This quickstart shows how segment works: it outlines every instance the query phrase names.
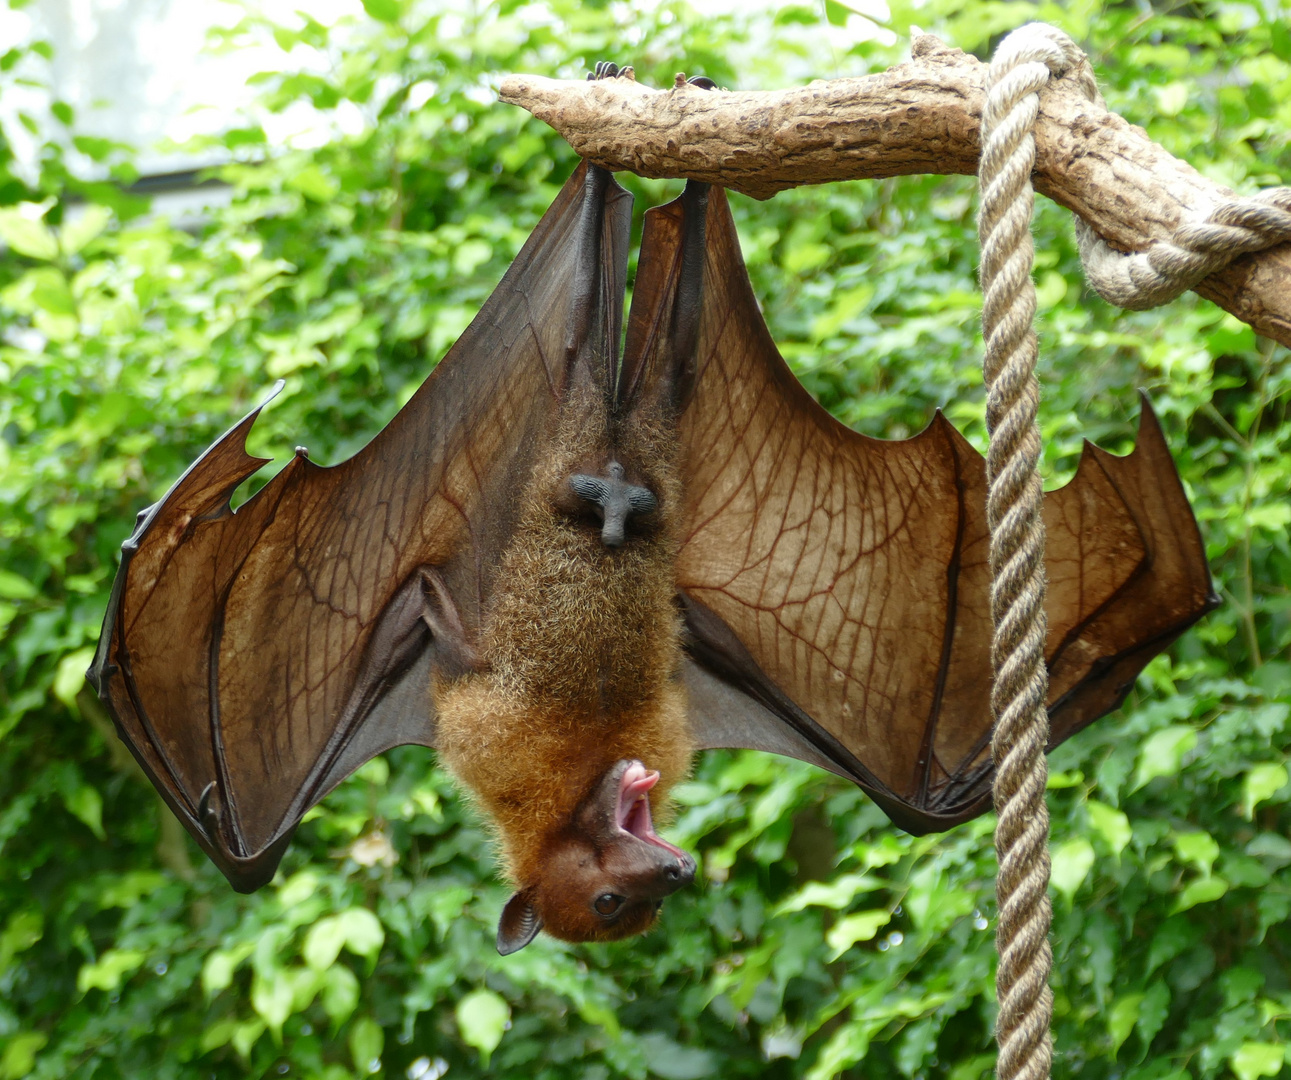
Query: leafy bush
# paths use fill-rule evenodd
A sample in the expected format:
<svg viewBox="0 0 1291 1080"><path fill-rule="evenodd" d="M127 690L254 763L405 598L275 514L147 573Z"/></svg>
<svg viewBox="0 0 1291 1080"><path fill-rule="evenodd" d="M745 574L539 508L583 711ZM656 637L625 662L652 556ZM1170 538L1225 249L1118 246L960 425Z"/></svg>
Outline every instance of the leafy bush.
<svg viewBox="0 0 1291 1080"><path fill-rule="evenodd" d="M150 791L83 682L122 542L136 514L277 377L287 386L256 428L252 449L284 461L299 440L326 462L352 454L394 413L486 296L575 162L545 127L492 99L496 78L510 70L576 76L598 58L629 59L653 86L686 69L735 87L773 87L793 77L858 74L899 61L905 45L875 37L842 51L838 27L864 25L841 4L782 6L773 15L709 18L681 4L500 3L451 12L395 0L363 0L367 15L327 28L303 14L284 27L248 17L224 44L267 38L332 62L261 76L265 109L358 110L364 130L306 151L272 147L250 121L220 139L236 198L194 236L145 216L111 184L76 179L50 130L35 183L23 180L0 139L0 363L8 388L0 399L0 1077L470 1075L545 1077L858 1076L975 1080L991 1069L993 870L989 817L931 839L900 835L856 789L810 768L753 754L710 753L681 791L676 837L702 857L704 884L669 902L663 931L633 945L572 947L545 940L503 961L491 946L502 895L483 833L424 751L405 747L370 763L307 817L275 883L250 898L233 894ZM1047 467L1057 480L1071 473L1082 434L1120 451L1132 440L1136 386L1149 388L1198 511L1224 606L1147 669L1126 706L1053 756L1057 1074L1121 1080L1278 1076L1291 1012L1291 792L1286 763L1291 694L1291 376L1286 353L1194 296L1163 312L1119 313L1085 292L1065 215L1046 203L1037 215ZM972 180L927 177L799 190L762 205L735 199L747 259L776 337L807 385L848 424L890 438L918 431L938 406L982 445ZM1277 3L1144 4L894 0L887 25L903 38L912 21L984 56L996 34L1034 17L1062 24L1092 53L1110 104L1203 172L1246 190L1289 175L1291 38ZM0 56L0 94L49 50ZM632 180L639 208L662 201L677 185ZM129 159L93 142L83 144L129 179Z"/></svg>

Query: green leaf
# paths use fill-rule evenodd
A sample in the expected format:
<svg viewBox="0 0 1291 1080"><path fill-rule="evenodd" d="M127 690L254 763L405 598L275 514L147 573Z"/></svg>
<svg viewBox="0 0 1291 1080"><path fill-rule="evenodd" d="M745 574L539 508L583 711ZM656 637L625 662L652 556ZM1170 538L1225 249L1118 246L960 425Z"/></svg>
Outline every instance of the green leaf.
<svg viewBox="0 0 1291 1080"><path fill-rule="evenodd" d="M1255 528L1261 528L1282 535L1291 521L1291 505L1284 502L1271 502L1248 507L1244 514L1245 521Z"/></svg>
<svg viewBox="0 0 1291 1080"><path fill-rule="evenodd" d="M478 989L464 996L458 1003L455 1013L462 1040L479 1051L483 1066L487 1067L493 1050L499 1045L510 1019L510 1009L505 999L488 989Z"/></svg>
<svg viewBox="0 0 1291 1080"><path fill-rule="evenodd" d="M1110 1057L1115 1059L1120 1048L1133 1030L1140 1017L1140 1008L1145 996L1142 992L1118 998L1107 1015L1107 1027L1111 1042Z"/></svg>
<svg viewBox="0 0 1291 1080"><path fill-rule="evenodd" d="M1205 877L1209 877L1214 864L1219 855L1219 845L1207 832L1196 832L1176 833L1173 838L1174 847L1180 861L1193 866Z"/></svg>
<svg viewBox="0 0 1291 1080"><path fill-rule="evenodd" d="M981 1080L982 1077L990 1074L994 1067L997 1059L995 1054L983 1054L970 1057L958 1063L949 1071L947 1080Z"/></svg>
<svg viewBox="0 0 1291 1080"><path fill-rule="evenodd" d="M320 884L319 876L314 870L303 870L284 881L278 893L279 903L284 910L292 908L316 895Z"/></svg>
<svg viewBox="0 0 1291 1080"><path fill-rule="evenodd" d="M34 1070L37 1054L48 1043L48 1036L40 1032L27 1032L14 1035L9 1038L0 1059L0 1080L20 1080Z"/></svg>
<svg viewBox="0 0 1291 1080"><path fill-rule="evenodd" d="M252 953L255 946L254 942L245 942L229 950L216 950L208 955L203 965L201 980L204 991L208 998L229 986L236 970Z"/></svg>
<svg viewBox="0 0 1291 1080"><path fill-rule="evenodd" d="M206 1053L228 1044L233 1037L238 1025L235 1020L222 1020L213 1024L203 1032L200 1044L203 1052Z"/></svg>
<svg viewBox="0 0 1291 1080"><path fill-rule="evenodd" d="M53 204L53 199L41 204L21 203L17 207L0 209L0 237L14 252L43 261L51 261L57 258L59 253L57 241L53 233L43 222L44 215Z"/></svg>
<svg viewBox="0 0 1291 1080"><path fill-rule="evenodd" d="M349 968L340 964L333 964L326 972L320 996L321 1003L325 1012L337 1026L350 1016L357 1006L360 994L360 988L357 978Z"/></svg>
<svg viewBox="0 0 1291 1080"><path fill-rule="evenodd" d="M358 1019L351 1025L348 1042L355 1067L360 1076L378 1073L381 1068L381 1056L384 1046L384 1030L374 1019L365 1016Z"/></svg>
<svg viewBox="0 0 1291 1080"><path fill-rule="evenodd" d="M102 824L102 798L97 789L87 784L83 784L70 791L63 794L63 800L67 810L84 823L100 841L106 837Z"/></svg>
<svg viewBox="0 0 1291 1080"><path fill-rule="evenodd" d="M112 213L107 207L95 204L90 204L71 220L65 223L61 231L60 240L63 253L70 256L78 253L103 232L111 221Z"/></svg>
<svg viewBox="0 0 1291 1080"><path fill-rule="evenodd" d="M883 887L885 882L869 874L845 874L829 882L810 882L774 909L774 914L778 916L801 910L809 906L818 906L835 909L840 909L852 903L856 897Z"/></svg>
<svg viewBox="0 0 1291 1080"><path fill-rule="evenodd" d="M1101 836L1114 856L1119 857L1132 837L1132 830L1127 816L1123 812L1093 798L1086 800L1085 807L1092 827Z"/></svg>
<svg viewBox="0 0 1291 1080"><path fill-rule="evenodd" d="M890 912L880 909L851 914L839 920L830 930L826 936L826 941L834 951L830 961L835 960L857 943L872 940L878 931L890 922L891 916Z"/></svg>
<svg viewBox="0 0 1291 1080"><path fill-rule="evenodd" d="M163 873L152 870L138 870L123 875L108 883L96 896L98 906L102 911L113 907L126 908L134 907L145 896L154 892L165 885L168 879Z"/></svg>
<svg viewBox="0 0 1291 1080"><path fill-rule="evenodd" d="M319 971L329 968L335 961L346 940L346 931L339 917L331 916L320 920L312 926L306 936L302 949L302 956L309 967Z"/></svg>
<svg viewBox="0 0 1291 1080"><path fill-rule="evenodd" d="M293 985L285 970L279 969L264 977L257 971L253 977L251 989L251 1003L255 1012L261 1016L274 1036L275 1042L281 1043L282 1026L291 1014L294 995Z"/></svg>
<svg viewBox="0 0 1291 1080"><path fill-rule="evenodd" d="M365 908L355 907L340 914L337 919L348 949L356 954L369 958L374 958L381 948L384 941L384 932L380 922L374 914Z"/></svg>
<svg viewBox="0 0 1291 1080"><path fill-rule="evenodd" d="M237 1024L229 1040L242 1059L248 1059L252 1049L266 1029L266 1023L260 1019L250 1019Z"/></svg>
<svg viewBox="0 0 1291 1080"><path fill-rule="evenodd" d="M977 903L977 894L972 890L961 885L962 879L946 874L935 866L925 866L916 870L910 877L910 888L905 897L904 905L916 927L920 932L934 935L948 928L956 921L973 911Z"/></svg>
<svg viewBox="0 0 1291 1080"><path fill-rule="evenodd" d="M1151 734L1141 749L1133 790L1137 791L1155 778L1177 775L1181 766L1183 757L1197 745L1197 733L1193 728L1183 725L1169 725Z"/></svg>
<svg viewBox="0 0 1291 1080"><path fill-rule="evenodd" d="M384 756L379 756L371 759L362 766L355 772L355 776L363 782L385 787L389 779L390 772L388 763Z"/></svg>
<svg viewBox="0 0 1291 1080"><path fill-rule="evenodd" d="M1271 1077L1280 1074L1286 1059L1284 1046L1279 1043L1255 1042L1245 1042L1231 1056L1230 1061L1233 1071L1240 1080L1258 1080L1262 1077Z"/></svg>
<svg viewBox="0 0 1291 1080"><path fill-rule="evenodd" d="M453 266L455 271L462 276L466 276L472 273L492 256L492 246L485 241L477 239L470 239L465 241L456 248L453 255Z"/></svg>
<svg viewBox="0 0 1291 1080"><path fill-rule="evenodd" d="M1260 803L1270 799L1291 781L1286 765L1274 763L1262 763L1252 767L1247 773L1244 779L1242 793L1242 808L1244 817L1249 821L1253 819L1255 807Z"/></svg>
<svg viewBox="0 0 1291 1080"><path fill-rule="evenodd" d="M11 915L0 938L0 975L4 974L14 957L36 944L43 937L44 923L43 915L37 910L17 911Z"/></svg>
<svg viewBox="0 0 1291 1080"><path fill-rule="evenodd" d="M327 175L316 165L310 164L294 172L286 181L287 186L320 203L326 203L337 196L338 184L334 177Z"/></svg>
<svg viewBox="0 0 1291 1080"><path fill-rule="evenodd" d="M86 685L86 670L93 659L95 648L87 646L65 655L59 662L53 683L54 696L75 714L79 712L75 698Z"/></svg>
<svg viewBox="0 0 1291 1080"><path fill-rule="evenodd" d="M1150 1048L1153 1040L1162 1027L1168 1015L1171 997L1169 988L1165 981L1158 979L1151 983L1140 1005L1137 1029L1145 1051Z"/></svg>
<svg viewBox="0 0 1291 1080"><path fill-rule="evenodd" d="M0 569L0 597L13 600L29 600L38 595L38 590L30 581L16 573L8 570Z"/></svg>
<svg viewBox="0 0 1291 1080"><path fill-rule="evenodd" d="M1044 273L1036 283L1036 303L1038 312L1044 312L1058 305L1066 295L1068 288L1066 279L1060 272L1051 270Z"/></svg>
<svg viewBox="0 0 1291 1080"><path fill-rule="evenodd" d="M1082 837L1077 837L1056 846L1051 853L1051 882L1056 891L1063 896L1069 906L1072 903L1076 892L1084 881L1095 861L1095 852L1090 842Z"/></svg>
<svg viewBox="0 0 1291 1080"><path fill-rule="evenodd" d="M146 958L146 954L138 950L122 949L110 949L103 953L96 963L87 963L80 968L77 978L77 989L82 995L92 989L98 989L110 992L116 990L125 977L139 968Z"/></svg>
<svg viewBox="0 0 1291 1080"><path fill-rule="evenodd" d="M1172 915L1182 912L1202 903L1212 902L1224 896L1228 889L1228 882L1222 877L1216 875L1192 881L1180 894L1171 910Z"/></svg>
<svg viewBox="0 0 1291 1080"><path fill-rule="evenodd" d="M32 270L29 275L31 299L42 311L54 316L73 316L77 310L67 279L62 271L55 267L40 267Z"/></svg>
<svg viewBox="0 0 1291 1080"><path fill-rule="evenodd" d="M97 136L81 135L74 135L72 141L77 150L99 163L106 162L114 153L123 150L122 145L110 139Z"/></svg>
<svg viewBox="0 0 1291 1080"><path fill-rule="evenodd" d="M1165 85L1153 88L1158 110L1163 116L1172 117L1179 115L1188 103L1191 90L1189 83L1177 81Z"/></svg>
<svg viewBox="0 0 1291 1080"><path fill-rule="evenodd" d="M374 18L387 23L397 23L403 13L403 3L399 0L362 0L365 11Z"/></svg>
<svg viewBox="0 0 1291 1080"><path fill-rule="evenodd" d="M682 1046L674 1040L660 1033L652 1032L640 1036L639 1043L645 1053L646 1061L650 1073L665 1080L703 1080L718 1074L718 1060L715 1054L703 1049Z"/></svg>

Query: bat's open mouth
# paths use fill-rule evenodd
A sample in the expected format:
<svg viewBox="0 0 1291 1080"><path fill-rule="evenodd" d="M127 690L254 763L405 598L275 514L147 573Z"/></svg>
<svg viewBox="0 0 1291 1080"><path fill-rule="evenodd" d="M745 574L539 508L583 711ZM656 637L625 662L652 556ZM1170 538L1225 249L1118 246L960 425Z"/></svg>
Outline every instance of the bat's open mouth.
<svg viewBox="0 0 1291 1080"><path fill-rule="evenodd" d="M639 839L665 849L685 864L692 864L689 856L680 849L658 836L654 831L648 794L660 778L658 771L647 771L640 762L634 761L628 764L621 777L617 817L618 827Z"/></svg>

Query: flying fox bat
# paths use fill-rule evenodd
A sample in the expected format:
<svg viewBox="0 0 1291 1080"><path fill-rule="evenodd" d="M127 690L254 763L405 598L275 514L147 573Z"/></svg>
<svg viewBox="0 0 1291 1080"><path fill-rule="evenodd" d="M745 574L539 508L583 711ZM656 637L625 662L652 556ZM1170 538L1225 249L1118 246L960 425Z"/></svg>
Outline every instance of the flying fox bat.
<svg viewBox="0 0 1291 1080"><path fill-rule="evenodd" d="M350 461L322 469L303 453L234 513L229 495L264 463L243 449L257 409L220 438L141 519L126 544L90 677L134 754L180 820L239 891L269 881L301 816L362 762L400 743L431 745L495 825L513 895L499 922L498 949L514 952L544 928L567 941L617 939L651 926L663 898L694 877L694 860L656 834L653 820L698 748L745 746L797 757L854 780L905 830L945 830L984 811L990 799L990 630L984 461L940 414L914 439L887 442L852 433L813 402L778 354L753 297L724 193L691 182L677 201L648 213L620 364L631 199L604 170L584 163L567 183L471 326L391 423ZM1124 458L1088 446L1073 481L1046 497L1051 743L1057 744L1121 702L1142 666L1215 603L1200 536L1155 418L1144 401L1137 448Z"/></svg>

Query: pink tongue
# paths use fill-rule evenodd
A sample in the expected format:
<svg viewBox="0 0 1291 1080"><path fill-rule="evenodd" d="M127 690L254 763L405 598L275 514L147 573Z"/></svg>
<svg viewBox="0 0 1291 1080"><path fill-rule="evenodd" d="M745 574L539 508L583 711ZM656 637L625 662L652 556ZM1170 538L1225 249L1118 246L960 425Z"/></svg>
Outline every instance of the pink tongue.
<svg viewBox="0 0 1291 1080"><path fill-rule="evenodd" d="M629 805L652 789L660 779L660 774L656 771L647 772L641 764L634 764L626 770L622 780L620 801L622 805Z"/></svg>

